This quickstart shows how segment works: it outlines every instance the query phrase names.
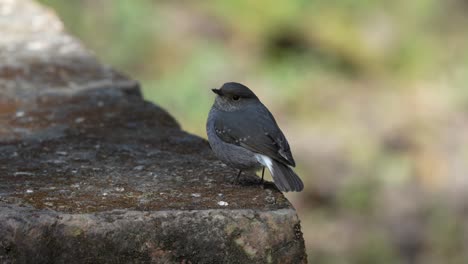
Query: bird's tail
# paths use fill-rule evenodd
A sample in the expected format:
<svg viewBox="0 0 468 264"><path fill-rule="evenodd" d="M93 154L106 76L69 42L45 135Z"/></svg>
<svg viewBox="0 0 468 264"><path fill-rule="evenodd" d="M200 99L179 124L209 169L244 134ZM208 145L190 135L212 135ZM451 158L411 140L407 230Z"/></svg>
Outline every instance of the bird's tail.
<svg viewBox="0 0 468 264"><path fill-rule="evenodd" d="M275 184L279 190L284 192L293 191L298 192L303 190L304 186L303 182L293 170L287 165L281 163L271 159L271 166L268 166L269 169Z"/></svg>

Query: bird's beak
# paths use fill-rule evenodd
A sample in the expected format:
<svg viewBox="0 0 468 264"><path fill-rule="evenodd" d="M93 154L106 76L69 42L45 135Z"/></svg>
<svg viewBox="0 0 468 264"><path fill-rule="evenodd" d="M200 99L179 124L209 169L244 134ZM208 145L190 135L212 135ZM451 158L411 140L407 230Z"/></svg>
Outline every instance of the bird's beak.
<svg viewBox="0 0 468 264"><path fill-rule="evenodd" d="M219 89L212 89L213 92L218 95L222 96L223 94L221 90Z"/></svg>

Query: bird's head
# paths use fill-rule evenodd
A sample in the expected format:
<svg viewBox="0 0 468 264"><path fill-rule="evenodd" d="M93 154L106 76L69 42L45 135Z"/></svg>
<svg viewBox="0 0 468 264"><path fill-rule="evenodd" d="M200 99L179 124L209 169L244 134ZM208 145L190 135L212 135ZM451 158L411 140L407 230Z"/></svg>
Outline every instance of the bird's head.
<svg viewBox="0 0 468 264"><path fill-rule="evenodd" d="M235 111L254 103L259 102L258 97L247 87L239 83L233 82L228 82L223 85L220 89L212 89L213 92L217 94L214 105L218 109L224 111Z"/></svg>

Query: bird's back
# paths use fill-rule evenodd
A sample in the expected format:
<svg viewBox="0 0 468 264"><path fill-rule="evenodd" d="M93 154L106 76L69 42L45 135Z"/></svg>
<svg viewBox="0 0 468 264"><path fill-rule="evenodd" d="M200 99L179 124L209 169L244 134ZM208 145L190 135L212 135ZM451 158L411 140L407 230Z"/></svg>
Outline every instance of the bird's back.
<svg viewBox="0 0 468 264"><path fill-rule="evenodd" d="M231 167L245 170L250 169L258 169L261 165L255 157L253 152L243 147L223 141L218 135L223 131L217 131L215 125L218 120L223 118L223 112L212 107L209 114L206 127L208 139L210 145L213 151L218 158L225 163Z"/></svg>
<svg viewBox="0 0 468 264"><path fill-rule="evenodd" d="M219 137L225 142L243 147L255 153L265 155L287 165L295 166L295 162L292 155L289 145L284 135L278 126L274 118L267 108L260 103L255 105L251 105L240 110L231 112L227 112L219 111L219 117L214 122L215 131Z"/></svg>

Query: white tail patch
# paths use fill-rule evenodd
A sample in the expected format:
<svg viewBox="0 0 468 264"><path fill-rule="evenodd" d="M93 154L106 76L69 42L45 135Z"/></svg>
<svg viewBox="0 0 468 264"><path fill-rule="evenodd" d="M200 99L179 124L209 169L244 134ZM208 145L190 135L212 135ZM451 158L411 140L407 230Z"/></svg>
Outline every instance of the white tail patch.
<svg viewBox="0 0 468 264"><path fill-rule="evenodd" d="M268 157L264 155L260 154L255 154L255 156L259 163L260 163L268 168L271 174L275 173L273 171L272 161L271 158Z"/></svg>

